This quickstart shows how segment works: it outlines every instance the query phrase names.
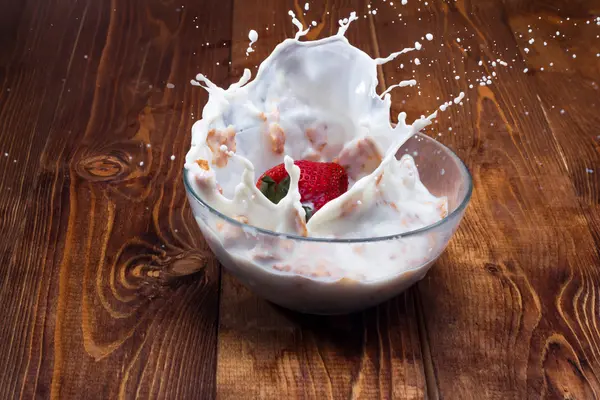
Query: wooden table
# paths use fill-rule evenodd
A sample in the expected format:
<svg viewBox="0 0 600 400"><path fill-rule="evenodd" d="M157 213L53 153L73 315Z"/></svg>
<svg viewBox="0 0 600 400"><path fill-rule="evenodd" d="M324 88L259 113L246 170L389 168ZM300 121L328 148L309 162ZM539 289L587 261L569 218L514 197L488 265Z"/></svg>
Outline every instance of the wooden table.
<svg viewBox="0 0 600 400"><path fill-rule="evenodd" d="M444 398L449 399L600 398L600 57L600 28L594 19L600 14L599 0L430 0L386 1L340 0L314 1L303 16L304 0L0 0L0 267L0 398L106 399L111 398L333 399ZM206 247L186 202L181 171L193 122L200 117L207 93L188 83L200 71L222 86L238 79L244 68L254 69L280 41L296 32L286 11L294 9L304 23L317 22L309 38L328 36L337 29L337 20L355 9L362 18L348 30L349 41L374 56L383 56L419 40L425 45L417 67L410 56L384 66L380 73L381 87L415 76L421 86L394 91L393 115L404 109L414 119L463 91L468 95L463 107L451 107L427 132L455 150L473 172L475 191L465 218L448 249L423 281L393 301L356 315L331 318L305 316L287 312L255 297L221 269ZM255 54L245 57L249 29L260 32ZM476 79L489 76L492 84L480 86ZM420 39L428 32L435 36L432 42Z"/></svg>

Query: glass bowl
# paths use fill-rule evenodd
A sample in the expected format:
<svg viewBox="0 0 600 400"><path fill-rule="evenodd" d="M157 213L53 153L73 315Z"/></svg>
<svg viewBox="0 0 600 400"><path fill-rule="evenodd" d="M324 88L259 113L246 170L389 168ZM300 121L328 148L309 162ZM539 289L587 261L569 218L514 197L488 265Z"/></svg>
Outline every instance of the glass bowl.
<svg viewBox="0 0 600 400"><path fill-rule="evenodd" d="M465 164L449 149L437 141L423 134L417 134L407 141L397 155L411 154L416 162L421 180L433 195L448 197L448 215L437 223L420 229L391 236L362 239L321 239L282 234L241 223L220 213L208 205L195 193L189 180L188 171L184 169L184 180L187 194L196 220L208 244L222 265L247 287L261 297L283 307L305 313L329 315L354 312L376 305L397 295L424 277L431 266L443 252L462 219L472 193L472 178ZM378 270L386 270L387 274L378 274Z"/></svg>

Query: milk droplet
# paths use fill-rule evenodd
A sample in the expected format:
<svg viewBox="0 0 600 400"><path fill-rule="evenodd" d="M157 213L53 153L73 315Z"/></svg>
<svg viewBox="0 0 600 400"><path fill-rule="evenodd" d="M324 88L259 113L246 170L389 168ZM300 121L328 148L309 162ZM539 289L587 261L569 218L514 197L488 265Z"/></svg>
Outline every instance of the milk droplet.
<svg viewBox="0 0 600 400"><path fill-rule="evenodd" d="M248 37L250 41L249 45L246 51L246 56L250 55L248 54L255 51L254 50L252 47L252 46L258 39L258 35L257 31L253 30L250 30L249 33Z"/></svg>
<svg viewBox="0 0 600 400"><path fill-rule="evenodd" d="M460 92L459 96L455 97L453 101L455 104L459 104L464 98L465 97L465 93L464 92Z"/></svg>
<svg viewBox="0 0 600 400"><path fill-rule="evenodd" d="M414 64L416 65L420 65L421 63L419 58L415 58L414 60Z"/></svg>
<svg viewBox="0 0 600 400"><path fill-rule="evenodd" d="M166 86L167 88L172 89L176 86L175 85L171 83L167 83Z"/></svg>
<svg viewBox="0 0 600 400"><path fill-rule="evenodd" d="M174 161L176 157L174 156L176 155L171 155L170 159L173 161Z"/></svg>
<svg viewBox="0 0 600 400"><path fill-rule="evenodd" d="M257 31L253 30L250 30L249 33L248 37L251 42L256 42L258 39L258 35Z"/></svg>
<svg viewBox="0 0 600 400"><path fill-rule="evenodd" d="M425 36L428 41L432 41L433 39L433 35L431 33L427 33Z"/></svg>
<svg viewBox="0 0 600 400"><path fill-rule="evenodd" d="M308 2L306 3L305 3L304 7L305 11L309 11L309 8L310 6Z"/></svg>

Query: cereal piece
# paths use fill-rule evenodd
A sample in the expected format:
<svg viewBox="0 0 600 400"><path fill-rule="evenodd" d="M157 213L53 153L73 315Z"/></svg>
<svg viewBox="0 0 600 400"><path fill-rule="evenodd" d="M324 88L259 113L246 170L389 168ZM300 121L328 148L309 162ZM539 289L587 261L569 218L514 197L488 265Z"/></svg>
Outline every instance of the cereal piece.
<svg viewBox="0 0 600 400"><path fill-rule="evenodd" d="M315 278L330 277L332 273L328 270L327 266L323 263L319 263L315 269L310 275L311 277Z"/></svg>
<svg viewBox="0 0 600 400"><path fill-rule="evenodd" d="M367 137L360 139L344 149L339 156L339 164L344 167L351 178L356 180L366 174L373 172L382 161L382 157L375 143L372 139Z"/></svg>
<svg viewBox="0 0 600 400"><path fill-rule="evenodd" d="M296 213L295 217L296 227L298 234L302 236L306 237L308 236L308 232L305 220L301 218L300 214Z"/></svg>
<svg viewBox="0 0 600 400"><path fill-rule="evenodd" d="M293 271L295 274L305 276L309 276L310 272L310 268L309 267L305 265L301 265L294 268Z"/></svg>
<svg viewBox="0 0 600 400"><path fill-rule="evenodd" d="M365 253L365 245L363 244L359 244L361 245L356 245L352 246L352 249L355 254L361 255Z"/></svg>
<svg viewBox="0 0 600 400"><path fill-rule="evenodd" d="M273 265L273 269L274 269L281 272L290 272L291 270L292 269L290 265Z"/></svg>
<svg viewBox="0 0 600 400"><path fill-rule="evenodd" d="M319 134L319 133L316 129L312 128L308 128L307 130L306 128L305 134L312 146L317 152L322 152L326 145L327 145L326 138Z"/></svg>
<svg viewBox="0 0 600 400"><path fill-rule="evenodd" d="M240 240L244 233L241 227L230 224L226 224L222 232L223 238L223 246L227 247L234 246L241 243Z"/></svg>
<svg viewBox="0 0 600 400"><path fill-rule="evenodd" d="M258 250L254 253L253 258L254 260L258 262L265 263L276 261L281 261L282 259L279 255L275 254L271 251L266 250L262 249L264 250Z"/></svg>
<svg viewBox="0 0 600 400"><path fill-rule="evenodd" d="M313 149L309 148L308 150L303 153L302 158L304 160L316 162L320 162L322 159L321 155Z"/></svg>
<svg viewBox="0 0 600 400"><path fill-rule="evenodd" d="M438 205L437 208L437 210L439 214L442 219L446 218L448 215L448 204L447 199L444 198Z"/></svg>
<svg viewBox="0 0 600 400"><path fill-rule="evenodd" d="M231 223L227 223L222 231L223 237L223 244L225 247L234 246L241 243L240 239L244 236L244 232L242 228ZM248 223L248 219L244 216L236 216L232 218L241 223Z"/></svg>
<svg viewBox="0 0 600 400"><path fill-rule="evenodd" d="M210 169L209 164L207 160L199 159L195 161L203 170L207 171Z"/></svg>
<svg viewBox="0 0 600 400"><path fill-rule="evenodd" d="M245 216L236 216L232 218L239 222L244 224L248 224L249 221L247 217Z"/></svg>
<svg viewBox="0 0 600 400"><path fill-rule="evenodd" d="M212 128L209 132L206 139L206 143L213 153L213 157L212 164L220 168L224 167L227 165L229 158L228 154L221 149L221 145L225 145L229 151L236 152L236 141L235 139L236 133L233 127L229 127L222 131L218 131Z"/></svg>
<svg viewBox="0 0 600 400"><path fill-rule="evenodd" d="M284 153L284 147L286 139L285 133L281 126L276 123L272 123L269 128L269 138L271 145L271 149L273 153L280 155Z"/></svg>

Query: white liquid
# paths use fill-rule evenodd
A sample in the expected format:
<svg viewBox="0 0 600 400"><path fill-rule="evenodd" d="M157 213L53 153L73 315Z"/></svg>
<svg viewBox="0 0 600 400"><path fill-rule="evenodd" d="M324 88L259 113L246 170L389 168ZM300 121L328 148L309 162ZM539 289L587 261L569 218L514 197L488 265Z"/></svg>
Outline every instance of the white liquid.
<svg viewBox="0 0 600 400"><path fill-rule="evenodd" d="M399 123L393 128L389 119L391 102L389 93L377 94L377 66L421 47L420 43L384 58L374 59L350 44L344 36L351 22L357 19L355 13L340 22L338 34L321 40L304 42L297 40L308 32L290 11L298 32L295 38L284 40L260 66L256 78L250 83L251 72L246 69L240 81L223 90L200 74L192 84L204 87L210 95L201 118L192 128L192 145L186 157L185 168L189 171L194 191L209 205L223 214L254 226L286 234L332 238L365 238L392 235L421 228L439 221L447 214L447 199L433 197L421 182L413 158L407 154L398 161L396 154L405 141L431 123L437 112L407 124L405 112L398 115ZM324 242L321 256L327 260L326 264L337 265L328 275L329 280L352 276L356 279L382 279L400 271L422 265L435 246L422 236L401 242L383 242L359 255L330 249ZM349 191L318 210L307 223L298 188L300 171L293 160L336 161L347 170L350 180ZM290 273L311 274L306 254L278 248L241 248L226 229L211 233L208 240L241 263L270 270L276 267L272 260L281 251L288 264L305 268L302 272L291 269ZM283 162L291 180L289 192L278 204L271 203L255 186L256 180L263 172ZM381 267L364 270L365 259ZM402 82L394 87L413 86L416 80ZM269 262L258 256L261 251L270 253ZM198 220L204 231L210 228ZM390 264L389 258L399 259ZM452 105L450 100L442 108Z"/></svg>
<svg viewBox="0 0 600 400"><path fill-rule="evenodd" d="M248 57L249 53L254 52L254 50L252 47L252 46L258 39L258 33L254 30L250 30L248 37L250 41L249 45L246 51L246 54Z"/></svg>

